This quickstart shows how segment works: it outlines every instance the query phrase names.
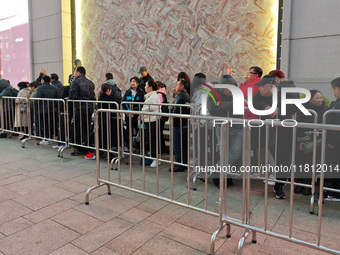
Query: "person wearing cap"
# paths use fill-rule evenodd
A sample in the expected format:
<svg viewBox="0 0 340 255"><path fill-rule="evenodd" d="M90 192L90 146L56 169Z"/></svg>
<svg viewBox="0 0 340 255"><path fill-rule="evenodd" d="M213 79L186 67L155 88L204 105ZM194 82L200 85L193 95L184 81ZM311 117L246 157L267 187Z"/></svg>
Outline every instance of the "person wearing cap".
<svg viewBox="0 0 340 255"><path fill-rule="evenodd" d="M150 80L154 80L153 79L149 73L147 72L147 68L144 66L140 67L140 68L138 72L138 74L141 74L140 82L139 86L145 93L145 87L146 83Z"/></svg>
<svg viewBox="0 0 340 255"><path fill-rule="evenodd" d="M326 137L327 141L326 156L326 161L327 165L331 165L334 169L339 168L340 144L340 138L339 131L333 131L329 130ZM340 110L340 77L339 77L331 81L331 87L333 94L336 99L335 101L331 102L329 110ZM336 189L340 189L340 183L339 172L333 171L332 175L325 177L331 177L332 188ZM327 116L327 124L340 125L340 113L332 113ZM340 193L331 192L327 192L326 196L328 200L335 198L340 198Z"/></svg>
<svg viewBox="0 0 340 255"><path fill-rule="evenodd" d="M216 105L211 97L208 97L207 106L209 111L212 116L222 117L237 118L243 119L244 115L233 115L233 96L231 91L227 88L217 89L216 90L222 101L216 100L217 104ZM243 135L243 125L234 125L229 128L229 145L230 149L228 155L228 165L233 166L239 160L242 155ZM237 83L231 75L223 75L220 79L219 84L234 85L235 87L239 87ZM225 143L227 141L221 141L221 123L217 123L219 124L215 124L215 130L217 140L217 144L218 152L220 152L220 147L221 143ZM219 173L213 174L213 181L216 186L219 187ZM233 181L232 178L227 178L227 186L233 185ZM219 161L217 164L220 165Z"/></svg>
<svg viewBox="0 0 340 255"><path fill-rule="evenodd" d="M254 97L253 102L254 108L258 110L267 110L272 107L273 99L273 90L277 85L277 80L274 76L270 75L266 75L255 85L259 85L259 90L258 94ZM292 162L292 153L291 155L292 147L292 129L290 128L278 127L277 142L277 165L287 166L290 167ZM278 100L278 105L274 112L268 116L261 116L262 119L275 119L277 118L281 120L288 119L292 119L294 114L299 110L295 105L287 105L286 110L286 115L281 115L281 100ZM277 199L284 199L285 195L283 189L284 184L280 183L275 183L274 190ZM284 80L279 83L278 90L278 98L281 99L281 87L296 87L292 81ZM273 144L275 137L274 129L270 129L270 151L273 152L274 150L275 144ZM286 180L289 173L283 173L278 172L276 175L278 180ZM294 99L298 99L300 94L296 93L287 93L285 98ZM261 138L265 137L265 128L261 128ZM261 144L264 144L264 141L261 141Z"/></svg>

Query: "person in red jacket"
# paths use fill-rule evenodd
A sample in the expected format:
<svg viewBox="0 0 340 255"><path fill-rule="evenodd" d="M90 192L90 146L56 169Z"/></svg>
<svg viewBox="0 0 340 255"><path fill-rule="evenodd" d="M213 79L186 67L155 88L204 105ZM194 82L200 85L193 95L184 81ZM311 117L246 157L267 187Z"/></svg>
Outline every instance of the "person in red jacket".
<svg viewBox="0 0 340 255"><path fill-rule="evenodd" d="M257 66L253 66L252 68L251 66L248 72L244 83L239 85L239 87L242 91L244 95L245 102L244 103L244 107L248 107L247 101L248 99L248 88L252 88L252 98L254 98L257 94L259 91L259 86L255 84L258 83L261 79L263 72L261 68ZM251 147L252 153L251 164L253 165L257 165L258 163L258 133L256 128L253 128L251 134ZM252 113L247 109L245 112L244 118L247 119L257 119L260 118L256 115Z"/></svg>
<svg viewBox="0 0 340 255"><path fill-rule="evenodd" d="M254 85L261 80L261 75L262 77L263 72L261 68L256 66L254 66L249 69L249 72L248 72L244 83L239 85L239 87L242 91L244 95L245 100L244 107L248 107L247 101L248 95L248 88L252 88L252 97L253 97L258 93L259 89L258 85ZM252 113L248 110L245 110L245 119L258 119L258 116Z"/></svg>

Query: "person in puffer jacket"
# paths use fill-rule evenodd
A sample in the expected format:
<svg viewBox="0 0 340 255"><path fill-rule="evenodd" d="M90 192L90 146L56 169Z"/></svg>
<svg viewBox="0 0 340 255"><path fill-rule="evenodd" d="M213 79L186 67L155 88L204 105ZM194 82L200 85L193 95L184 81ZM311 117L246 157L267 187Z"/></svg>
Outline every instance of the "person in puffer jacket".
<svg viewBox="0 0 340 255"><path fill-rule="evenodd" d="M151 157L156 158L156 153L158 153L156 150L156 135L158 129L156 125L157 120L158 116L148 115L142 115L139 117L142 124L142 120L144 120L145 127L144 132L146 146L151 152ZM160 109L159 104L161 104L160 99L157 93L157 85L154 80L149 80L146 84L145 89L146 93L145 98L145 104L142 109L142 111L147 112L152 112L159 113ZM155 161L154 159L150 166L151 167L156 167L157 165L156 159ZM160 162L157 163L160 165Z"/></svg>
<svg viewBox="0 0 340 255"><path fill-rule="evenodd" d="M122 104L123 108L123 110L127 110L140 111L142 107L142 105L138 104L129 104L128 102L144 102L144 98L145 94L143 90L139 87L140 81L138 77L132 77L130 80L130 87L131 88L126 91L122 100L122 102L127 102ZM125 114L126 130L124 130L124 140L125 146L129 147L130 138L129 134L130 126L130 118L131 116L131 129L132 135L137 134L139 130L138 125L138 119L139 115L137 114L133 114L129 117L129 114ZM137 143L136 148L136 153L139 149L139 147ZM125 152L129 152L129 148L125 148Z"/></svg>

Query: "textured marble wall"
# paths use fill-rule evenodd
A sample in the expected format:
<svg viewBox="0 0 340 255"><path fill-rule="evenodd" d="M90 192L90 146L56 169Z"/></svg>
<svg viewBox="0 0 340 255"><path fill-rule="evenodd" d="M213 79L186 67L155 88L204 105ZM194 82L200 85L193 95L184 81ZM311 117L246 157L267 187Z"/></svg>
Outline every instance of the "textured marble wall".
<svg viewBox="0 0 340 255"><path fill-rule="evenodd" d="M106 72L112 72L120 87L129 88L129 78L137 74L140 66L145 65L153 77L159 79L168 85L169 90L173 87L177 74L181 71L187 72L191 77L198 72L203 72L209 77L214 80L227 72L229 64L235 77L243 77L250 66L257 65L263 68L266 73L276 67L276 48L275 44L277 32L277 9L273 8L274 0L166 0L80 0L81 14L81 39L82 43L81 58L90 78L95 82L96 86L100 86Z"/></svg>

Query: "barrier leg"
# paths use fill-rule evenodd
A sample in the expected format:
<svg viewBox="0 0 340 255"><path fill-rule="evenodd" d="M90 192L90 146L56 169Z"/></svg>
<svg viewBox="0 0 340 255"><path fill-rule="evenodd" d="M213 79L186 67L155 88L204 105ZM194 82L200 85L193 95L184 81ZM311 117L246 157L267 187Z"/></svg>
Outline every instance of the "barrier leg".
<svg viewBox="0 0 340 255"><path fill-rule="evenodd" d="M118 158L116 157L112 159L111 162L111 170L118 170L117 163L118 165Z"/></svg>
<svg viewBox="0 0 340 255"><path fill-rule="evenodd" d="M71 148L70 147L66 145L67 146L64 146L58 149L58 157L63 158L63 154L64 150L69 149L67 148Z"/></svg>
<svg viewBox="0 0 340 255"><path fill-rule="evenodd" d="M25 143L30 140L34 140L33 139L28 137L28 138L23 139L21 142L21 147L24 148L25 148Z"/></svg>
<svg viewBox="0 0 340 255"><path fill-rule="evenodd" d="M219 226L217 230L212 234L211 240L210 251L210 255L214 255L215 253L215 244L216 238L219 232L221 232L223 230L224 226L222 225L223 226Z"/></svg>
<svg viewBox="0 0 340 255"><path fill-rule="evenodd" d="M89 205L89 196L91 191L100 187L104 185L106 185L108 189L108 195L111 195L111 187L110 185L106 183L101 183L103 184L99 184L92 187L87 190L85 198L85 204L88 205Z"/></svg>
<svg viewBox="0 0 340 255"><path fill-rule="evenodd" d="M192 190L196 190L196 181L197 177L201 174L199 173L195 173L194 172L192 181L193 183Z"/></svg>
<svg viewBox="0 0 340 255"><path fill-rule="evenodd" d="M249 235L250 234L250 230L246 230L246 231L243 235L238 244L238 253L236 254L241 255L242 255L242 251L244 244L244 243L246 239Z"/></svg>
<svg viewBox="0 0 340 255"><path fill-rule="evenodd" d="M314 208L315 196L315 192L313 192L311 196L310 205L310 214L314 214Z"/></svg>
<svg viewBox="0 0 340 255"><path fill-rule="evenodd" d="M256 232L254 231L252 231L252 243L255 244L257 243Z"/></svg>
<svg viewBox="0 0 340 255"><path fill-rule="evenodd" d="M227 225L226 231L227 229L226 237L229 238L231 237L231 226L228 222Z"/></svg>

